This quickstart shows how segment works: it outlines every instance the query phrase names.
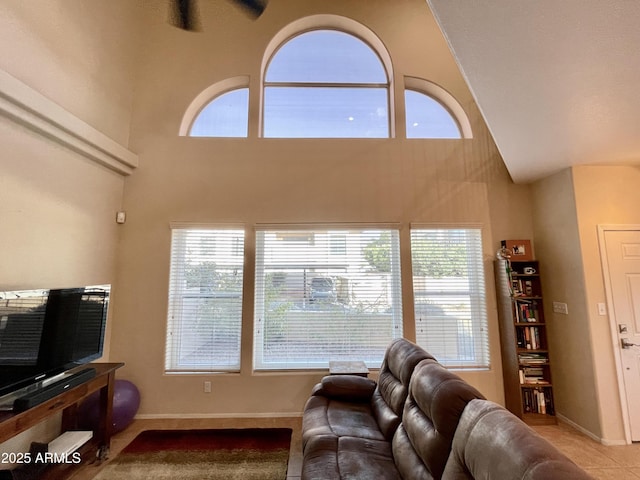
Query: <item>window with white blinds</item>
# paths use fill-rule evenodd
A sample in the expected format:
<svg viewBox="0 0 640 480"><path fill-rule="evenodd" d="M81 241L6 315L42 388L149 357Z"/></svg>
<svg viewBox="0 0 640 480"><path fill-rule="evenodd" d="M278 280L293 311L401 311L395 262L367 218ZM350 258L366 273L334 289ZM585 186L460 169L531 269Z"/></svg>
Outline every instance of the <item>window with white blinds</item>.
<svg viewBox="0 0 640 480"><path fill-rule="evenodd" d="M489 355L481 231L477 229L412 229L411 236L415 320L416 324L416 341L445 365L459 367L489 367Z"/></svg>
<svg viewBox="0 0 640 480"><path fill-rule="evenodd" d="M232 229L207 229L173 228L172 237L168 319L165 372L232 371L240 371L240 345L242 306L244 231Z"/></svg>
<svg viewBox="0 0 640 480"><path fill-rule="evenodd" d="M380 367L386 348L392 339L402 336L402 317L399 242L398 230L375 228L303 229L279 229L263 228L256 232L256 256L254 362L255 369L286 369L327 368L330 360L363 360L371 368Z"/></svg>

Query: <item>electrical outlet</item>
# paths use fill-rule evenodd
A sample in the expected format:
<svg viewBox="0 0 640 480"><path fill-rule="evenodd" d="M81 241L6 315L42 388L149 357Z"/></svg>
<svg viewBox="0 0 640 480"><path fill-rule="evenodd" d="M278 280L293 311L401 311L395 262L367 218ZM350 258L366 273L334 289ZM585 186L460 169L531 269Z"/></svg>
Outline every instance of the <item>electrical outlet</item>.
<svg viewBox="0 0 640 480"><path fill-rule="evenodd" d="M566 303L560 302L555 302L554 300L553 305L553 312L561 314L568 315L568 306Z"/></svg>
<svg viewBox="0 0 640 480"><path fill-rule="evenodd" d="M204 381L204 393L211 393L211 382L209 381Z"/></svg>

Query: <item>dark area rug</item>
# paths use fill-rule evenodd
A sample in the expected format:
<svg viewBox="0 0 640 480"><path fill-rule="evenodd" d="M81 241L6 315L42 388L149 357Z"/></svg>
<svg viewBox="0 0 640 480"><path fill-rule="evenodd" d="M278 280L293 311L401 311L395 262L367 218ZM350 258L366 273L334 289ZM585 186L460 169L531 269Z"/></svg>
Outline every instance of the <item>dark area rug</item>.
<svg viewBox="0 0 640 480"><path fill-rule="evenodd" d="M233 480L237 479L258 480L282 480L286 478L291 436L291 429L264 429L169 430L151 430L142 432L119 454L104 467L94 480L156 480L165 479L188 480Z"/></svg>

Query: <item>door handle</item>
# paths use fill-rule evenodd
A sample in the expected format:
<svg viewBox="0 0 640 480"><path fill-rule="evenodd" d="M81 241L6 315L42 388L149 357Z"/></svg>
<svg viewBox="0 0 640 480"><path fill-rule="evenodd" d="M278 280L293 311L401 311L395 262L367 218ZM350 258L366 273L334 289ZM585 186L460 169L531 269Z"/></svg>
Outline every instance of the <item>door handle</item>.
<svg viewBox="0 0 640 480"><path fill-rule="evenodd" d="M635 344L630 342L625 338L623 338L619 341L621 341L621 345L623 349L627 349L634 346L640 346L639 344Z"/></svg>

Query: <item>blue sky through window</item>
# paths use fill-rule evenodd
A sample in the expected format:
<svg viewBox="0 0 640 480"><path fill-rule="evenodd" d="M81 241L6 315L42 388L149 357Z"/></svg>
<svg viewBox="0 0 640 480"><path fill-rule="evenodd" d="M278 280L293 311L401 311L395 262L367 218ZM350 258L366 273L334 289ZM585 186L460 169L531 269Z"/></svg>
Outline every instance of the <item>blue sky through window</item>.
<svg viewBox="0 0 640 480"><path fill-rule="evenodd" d="M266 82L365 83L373 83L384 84L388 81L386 72L377 54L363 41L351 35L342 32L330 30L319 30L305 33L293 38L280 48L270 62L266 76Z"/></svg>
<svg viewBox="0 0 640 480"><path fill-rule="evenodd" d="M224 93L217 97L206 106L200 113L191 127L190 136L197 137L248 137L248 106L249 92L248 88L241 88Z"/></svg>
<svg viewBox="0 0 640 480"><path fill-rule="evenodd" d="M266 87L265 92L265 119L264 136L284 138L385 138L389 136L389 128L387 90L383 88L360 88L314 87Z"/></svg>
<svg viewBox="0 0 640 480"><path fill-rule="evenodd" d="M388 81L386 70L376 52L363 41L349 34L332 30L319 30L301 34L282 45L271 60L265 76L264 115L264 136L274 138L389 138L389 112Z"/></svg>
<svg viewBox="0 0 640 480"><path fill-rule="evenodd" d="M407 138L461 138L460 129L449 112L437 101L423 93L410 90L405 90L406 130Z"/></svg>

